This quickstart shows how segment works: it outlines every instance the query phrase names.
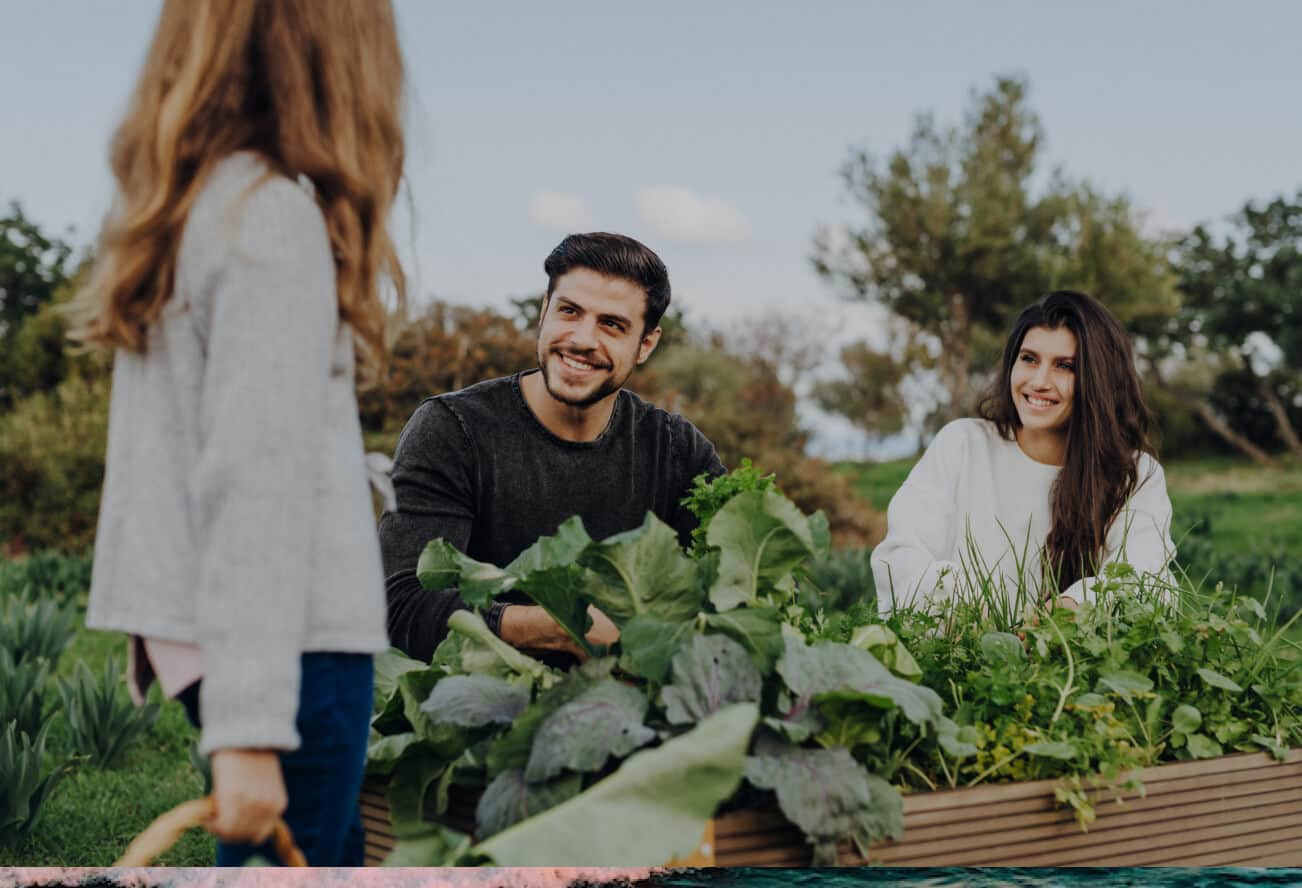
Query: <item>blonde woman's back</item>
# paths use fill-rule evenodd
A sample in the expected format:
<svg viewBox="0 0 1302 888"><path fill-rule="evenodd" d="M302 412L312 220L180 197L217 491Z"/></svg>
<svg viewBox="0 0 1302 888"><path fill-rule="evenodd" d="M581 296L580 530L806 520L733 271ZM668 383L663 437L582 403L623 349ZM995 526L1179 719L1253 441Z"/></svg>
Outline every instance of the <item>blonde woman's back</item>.
<svg viewBox="0 0 1302 888"><path fill-rule="evenodd" d="M352 333L337 317L334 265L322 215L306 188L272 173L255 154L232 154L215 168L188 217L180 247L173 293L141 354L119 348L115 358L108 456L87 625L157 638L200 642L204 648L204 751L228 747L292 748L300 653L316 650L375 652L386 647L383 586L354 394ZM249 701L251 664L258 664L258 701Z"/></svg>

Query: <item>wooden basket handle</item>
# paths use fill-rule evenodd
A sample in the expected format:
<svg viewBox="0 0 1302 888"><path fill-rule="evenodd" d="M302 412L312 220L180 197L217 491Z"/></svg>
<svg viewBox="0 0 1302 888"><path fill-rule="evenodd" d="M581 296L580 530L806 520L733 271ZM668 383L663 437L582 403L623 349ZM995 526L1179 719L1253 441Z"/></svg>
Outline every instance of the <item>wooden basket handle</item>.
<svg viewBox="0 0 1302 888"><path fill-rule="evenodd" d="M202 825L214 816L216 807L212 797L205 797L182 803L157 818L131 842L114 867L144 867L171 848L187 830ZM308 865L304 855L294 842L290 829L283 819L278 819L273 829L272 840L275 852L285 866L304 867Z"/></svg>

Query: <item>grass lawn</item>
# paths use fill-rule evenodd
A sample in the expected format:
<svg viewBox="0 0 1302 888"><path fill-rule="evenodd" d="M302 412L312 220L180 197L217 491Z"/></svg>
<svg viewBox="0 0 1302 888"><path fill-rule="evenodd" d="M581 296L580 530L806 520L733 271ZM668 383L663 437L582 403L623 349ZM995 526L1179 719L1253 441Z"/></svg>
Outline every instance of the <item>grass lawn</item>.
<svg viewBox="0 0 1302 888"><path fill-rule="evenodd" d="M1290 551L1302 554L1302 466L1265 468L1249 463L1223 459L1168 463L1164 468L1175 514L1174 535L1178 537L1199 521L1209 521L1218 549L1234 550L1271 543L1287 546ZM910 471L916 460L906 459L879 463L839 463L836 470L854 475L857 491L867 497L874 508L883 511Z"/></svg>
<svg viewBox="0 0 1302 888"><path fill-rule="evenodd" d="M190 762L190 744L198 736L178 702L165 702L153 729L130 746L111 770L100 770L85 762L75 762L70 773L55 787L32 834L24 842L0 847L0 866L110 866L132 840L158 815L203 793L202 780ZM94 673L101 674L106 658L111 655L125 663L126 646L122 635L82 629L59 662L58 674L69 676L79 660L84 660ZM184 836L171 851L156 861L161 866L211 866L215 858L214 842L207 833L195 829ZM65 761L73 755L66 723L61 713L55 715L47 743L47 762ZM52 685L46 696L46 707L58 704L57 689ZM159 699L157 686L151 690L152 699Z"/></svg>

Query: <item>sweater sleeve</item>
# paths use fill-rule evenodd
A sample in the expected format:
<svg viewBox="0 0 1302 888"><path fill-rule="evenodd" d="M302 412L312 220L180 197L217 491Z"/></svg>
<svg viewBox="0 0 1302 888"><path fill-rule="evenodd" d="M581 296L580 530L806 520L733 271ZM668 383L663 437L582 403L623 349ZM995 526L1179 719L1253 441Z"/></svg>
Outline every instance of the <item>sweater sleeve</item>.
<svg viewBox="0 0 1302 888"><path fill-rule="evenodd" d="M953 589L958 566L949 558L954 542L958 517L964 511L956 500L957 483L967 455L967 441L961 425L957 421L942 428L891 500L887 512L887 535L871 555L879 614L888 617L897 605L919 604L948 597Z"/></svg>
<svg viewBox="0 0 1302 888"><path fill-rule="evenodd" d="M224 210L190 223L211 227L191 234L212 259L204 261L202 300L207 320L206 363L200 395L198 456L192 484L198 569L196 636L203 657L204 679L201 685L202 754L225 748L295 749L300 741L295 728L309 571L304 569L317 537L313 507L318 461L313 459L325 417L332 351L337 329L335 270L323 218L311 198L288 179L270 178L251 191L236 194Z"/></svg>
<svg viewBox="0 0 1302 888"><path fill-rule="evenodd" d="M474 450L468 435L449 407L437 400L429 400L420 406L409 421L396 447L392 477L397 507L382 514L379 532L386 582L390 643L405 653L426 663L448 632L447 621L455 611L466 607L457 588L426 590L417 579L416 568L420 555L429 541L440 537L464 552L469 544L476 512Z"/></svg>
<svg viewBox="0 0 1302 888"><path fill-rule="evenodd" d="M1138 467L1139 482L1130 499L1109 528L1102 564L1124 562L1134 568L1137 573L1166 577L1169 562L1175 557L1175 547L1170 534L1173 512L1165 482L1164 470L1158 462L1146 454L1141 454ZM1094 599L1093 577L1087 577L1075 582L1063 594L1078 601L1090 601Z"/></svg>

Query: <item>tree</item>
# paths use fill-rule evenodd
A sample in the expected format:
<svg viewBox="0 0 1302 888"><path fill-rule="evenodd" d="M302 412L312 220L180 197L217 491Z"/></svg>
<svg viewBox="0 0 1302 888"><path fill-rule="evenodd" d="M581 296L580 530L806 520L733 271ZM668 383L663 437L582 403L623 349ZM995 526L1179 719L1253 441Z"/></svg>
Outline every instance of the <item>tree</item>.
<svg viewBox="0 0 1302 888"><path fill-rule="evenodd" d="M1124 197L1106 198L1055 173L1041 194L1032 191L1045 136L1038 118L1027 103L1028 84L1020 78L1000 78L988 94L973 94L973 106L961 126L940 130L929 115L919 115L907 147L894 151L882 165L864 150L855 150L842 171L846 187L867 218L842 230L824 227L816 234L812 261L817 272L845 288L849 297L879 304L932 339L931 352L945 396L939 419L954 419L968 409L1015 313L1051 288L1089 289L1124 318L1173 312L1176 297L1161 245L1142 238L1135 214ZM893 354L902 375L919 371L921 355Z"/></svg>
<svg viewBox="0 0 1302 888"><path fill-rule="evenodd" d="M1180 244L1174 260L1180 276L1181 308L1155 337L1154 376L1196 410L1208 427L1241 452L1262 463L1274 462L1268 451L1279 446L1302 458L1296 416L1302 407L1296 396L1302 381L1302 193L1291 199L1281 197L1259 208L1250 203L1231 218L1228 232L1220 239L1200 225ZM1262 434L1262 427L1270 428L1274 434Z"/></svg>
<svg viewBox="0 0 1302 888"><path fill-rule="evenodd" d="M10 204L9 214L0 217L0 409L8 409L17 397L12 376L16 371L15 346L24 323L42 308L53 301L57 292L68 285L72 247L61 239L47 235L25 216L19 204L15 202Z"/></svg>
<svg viewBox="0 0 1302 888"><path fill-rule="evenodd" d="M879 351L866 342L860 341L844 347L840 352L841 361L847 373L847 377L820 381L814 386L813 395L818 404L826 411L844 416L872 436L886 436L903 430L909 419L909 411L901 387L905 377L905 364L887 352Z"/></svg>

